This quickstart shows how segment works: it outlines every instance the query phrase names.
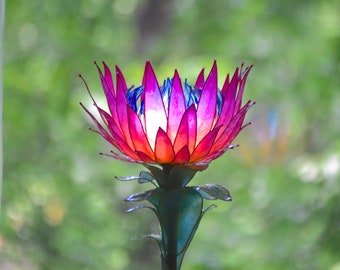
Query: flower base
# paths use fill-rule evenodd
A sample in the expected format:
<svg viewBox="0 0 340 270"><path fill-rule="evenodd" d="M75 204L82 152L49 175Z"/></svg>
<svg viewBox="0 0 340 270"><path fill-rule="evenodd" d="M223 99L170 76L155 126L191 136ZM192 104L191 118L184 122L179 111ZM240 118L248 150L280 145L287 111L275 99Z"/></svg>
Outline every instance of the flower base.
<svg viewBox="0 0 340 270"><path fill-rule="evenodd" d="M192 178L196 172L191 169L179 166L164 166L163 170L157 167L146 165L151 172L142 171L139 176L127 177L126 178L118 177L118 179L123 181L136 180L140 183L152 182L157 188L144 192L131 195L125 200L128 202L135 202L147 200L153 206L135 206L126 212L131 212L143 208L149 208L153 210L157 216L160 224L161 231L160 235L147 235L147 237L151 237L157 241L160 249L162 270L180 270L184 256L204 214L208 210L216 206L213 205L203 210L203 203L204 199L211 200L218 200L231 201L231 197L229 191L223 187L215 184L208 184L200 186L189 187L185 186ZM177 186L169 185L177 182Z"/></svg>

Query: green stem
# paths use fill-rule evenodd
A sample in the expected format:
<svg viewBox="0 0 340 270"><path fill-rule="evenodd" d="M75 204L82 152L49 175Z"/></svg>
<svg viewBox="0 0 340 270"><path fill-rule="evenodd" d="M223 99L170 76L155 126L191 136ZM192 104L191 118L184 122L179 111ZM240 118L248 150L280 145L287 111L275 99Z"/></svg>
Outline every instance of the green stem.
<svg viewBox="0 0 340 270"><path fill-rule="evenodd" d="M203 199L197 191L189 187L180 187L182 188L170 189L158 188L154 190L151 196L148 200L157 208L157 215L160 223L162 239L161 238L160 246L161 250L162 270L180 270L184 255L196 231L202 216Z"/></svg>
<svg viewBox="0 0 340 270"><path fill-rule="evenodd" d="M180 270L181 264L181 262L178 262L177 259L177 254L167 254L167 255L164 259L162 256L161 260L162 270Z"/></svg>

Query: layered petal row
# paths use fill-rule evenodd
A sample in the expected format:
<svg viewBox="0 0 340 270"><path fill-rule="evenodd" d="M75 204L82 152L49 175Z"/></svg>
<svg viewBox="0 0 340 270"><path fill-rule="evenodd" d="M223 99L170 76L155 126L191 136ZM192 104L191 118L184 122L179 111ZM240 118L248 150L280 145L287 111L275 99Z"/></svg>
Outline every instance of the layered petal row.
<svg viewBox="0 0 340 270"><path fill-rule="evenodd" d="M115 149L108 155L116 159L132 162L141 163L180 165L201 170L206 168L210 162L231 148L231 143L244 126L244 118L249 108L254 104L250 100L242 107L242 98L246 81L252 66L237 68L230 80L229 73L221 90L218 87L217 65L216 60L205 80L204 69L198 75L195 85L188 84L186 80L182 81L176 69L172 79L167 79L160 85L150 62L146 62L143 79L141 86L134 88L128 88L121 70L116 66L115 84L109 67L103 62L103 70L97 65L100 78L107 102L108 112L98 106L89 91L91 97L101 119L99 120L87 109L81 104L98 128L97 132L111 144Z"/></svg>

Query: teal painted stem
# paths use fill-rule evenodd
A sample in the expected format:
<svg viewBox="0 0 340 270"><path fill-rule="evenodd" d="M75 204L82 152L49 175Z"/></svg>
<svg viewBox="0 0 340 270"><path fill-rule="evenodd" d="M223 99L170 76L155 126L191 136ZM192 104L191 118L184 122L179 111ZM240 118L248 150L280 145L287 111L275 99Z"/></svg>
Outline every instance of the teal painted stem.
<svg viewBox="0 0 340 270"><path fill-rule="evenodd" d="M180 187L182 188L169 189L159 188L155 189L148 200L156 207L157 213L161 228L161 238L160 242L162 270L180 270L184 256L187 249L196 231L202 216L203 198L197 191L190 187Z"/></svg>

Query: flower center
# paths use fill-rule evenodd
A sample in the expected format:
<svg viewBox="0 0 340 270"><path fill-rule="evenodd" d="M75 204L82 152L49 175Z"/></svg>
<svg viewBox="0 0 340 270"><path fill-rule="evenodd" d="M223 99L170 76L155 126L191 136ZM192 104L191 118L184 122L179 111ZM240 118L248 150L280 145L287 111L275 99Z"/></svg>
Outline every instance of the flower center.
<svg viewBox="0 0 340 270"><path fill-rule="evenodd" d="M130 107L139 115L144 115L144 101L142 97L142 94L144 90L143 86L133 87L132 85L127 91L126 96ZM197 110L197 108L202 91L203 90L189 84L186 78L183 84L183 92L185 101L186 109L190 107L193 103ZM160 89L165 109L168 115L168 110L171 90L172 88L172 79L168 78L164 82ZM216 104L217 115L219 116L221 112L223 102L223 98L222 94L219 89L217 92L217 106Z"/></svg>

